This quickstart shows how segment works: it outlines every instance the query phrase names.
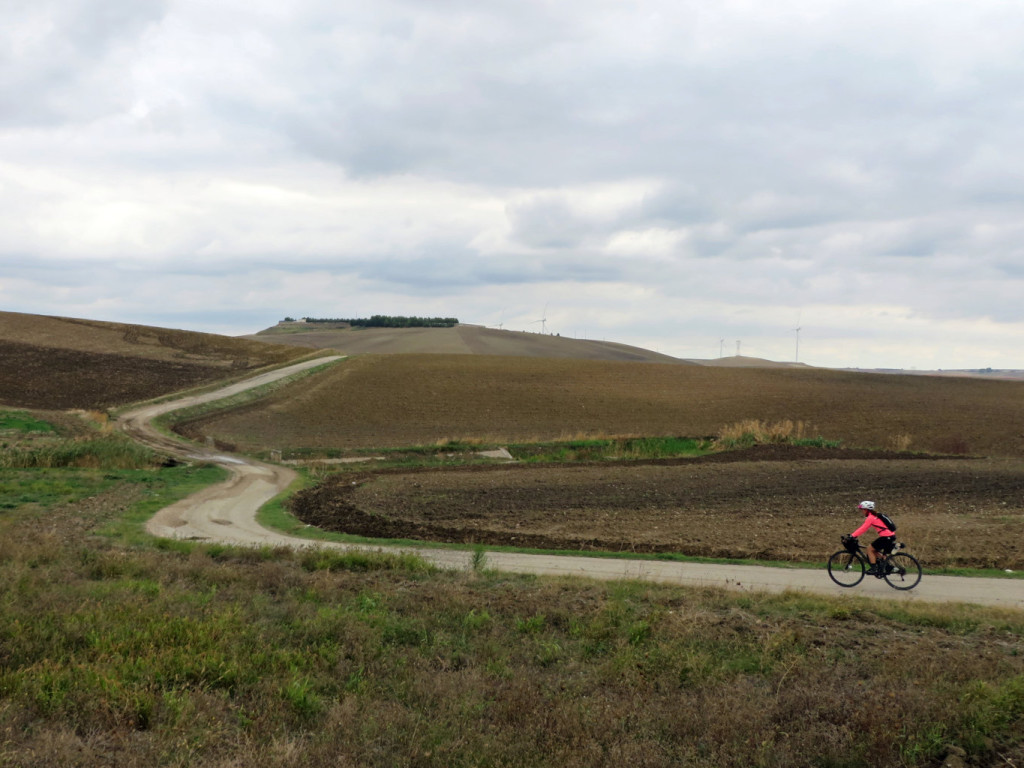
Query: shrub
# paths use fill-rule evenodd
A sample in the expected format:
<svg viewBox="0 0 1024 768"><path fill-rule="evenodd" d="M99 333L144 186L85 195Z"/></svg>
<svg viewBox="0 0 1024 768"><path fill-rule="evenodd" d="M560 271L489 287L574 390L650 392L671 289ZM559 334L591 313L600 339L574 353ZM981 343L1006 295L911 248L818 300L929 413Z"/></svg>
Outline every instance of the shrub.
<svg viewBox="0 0 1024 768"><path fill-rule="evenodd" d="M715 439L715 446L721 449L732 449L764 444L784 444L803 439L807 425L801 421L784 420L772 423L753 419L747 419L722 428Z"/></svg>

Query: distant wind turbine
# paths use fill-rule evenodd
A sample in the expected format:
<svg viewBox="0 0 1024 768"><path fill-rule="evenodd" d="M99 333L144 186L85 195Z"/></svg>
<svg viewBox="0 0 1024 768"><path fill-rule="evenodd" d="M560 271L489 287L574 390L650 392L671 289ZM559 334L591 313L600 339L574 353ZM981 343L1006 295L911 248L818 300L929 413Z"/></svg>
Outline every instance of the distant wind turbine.
<svg viewBox="0 0 1024 768"><path fill-rule="evenodd" d="M546 333L546 316L547 304L545 304L543 313L542 314L542 318L532 322L535 323L540 322L542 325L542 334Z"/></svg>
<svg viewBox="0 0 1024 768"><path fill-rule="evenodd" d="M795 357L795 362L799 362L799 335L802 328L800 324L800 316L798 313L798 318L797 327L793 329L795 333L796 342Z"/></svg>

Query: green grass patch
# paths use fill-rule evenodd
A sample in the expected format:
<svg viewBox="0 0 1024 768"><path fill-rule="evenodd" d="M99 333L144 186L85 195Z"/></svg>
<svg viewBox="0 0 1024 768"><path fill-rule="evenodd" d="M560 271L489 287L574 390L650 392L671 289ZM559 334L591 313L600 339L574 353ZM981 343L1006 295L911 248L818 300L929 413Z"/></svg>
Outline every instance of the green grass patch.
<svg viewBox="0 0 1024 768"><path fill-rule="evenodd" d="M370 553L276 551L260 557L244 549L197 546L189 552L106 549L51 543L52 559L42 563L32 557L31 542L0 557L0 633L5 655L0 673L2 756L5 762L59 764L99 734L112 744L111 761L161 765L159 755L178 754L186 737L191 762L252 762L272 744L287 743L291 760L305 764L421 765L620 765L623 751L650 765L805 766L807 754L834 766L856 754L860 765L936 765L946 744L958 745L983 764L998 752L1012 756L1024 740L1024 658L1011 652L1024 635L1020 612L955 608L955 624L937 607L793 595L757 596L628 582L596 583L433 571L415 560ZM885 719L871 713L877 701L890 702Z"/></svg>
<svg viewBox="0 0 1024 768"><path fill-rule="evenodd" d="M618 438L591 439L534 443L513 443L506 448L516 460L526 462L561 462L565 463L607 460L637 460L699 456L711 451L711 441L701 438L675 437L624 437Z"/></svg>
<svg viewBox="0 0 1024 768"><path fill-rule="evenodd" d="M26 411L8 411L0 410L0 433L29 433L56 434L56 429L49 423L35 417Z"/></svg>
<svg viewBox="0 0 1024 768"><path fill-rule="evenodd" d="M131 469L10 469L0 479L0 609L0 764L75 764L100 746L110 764L260 764L273 752L301 765L621 765L624 760L649 765L798 766L812 754L820 765L896 765L919 768L940 763L949 744L961 747L979 765L1024 754L1024 614L1016 611L791 594L751 595L626 581L609 583L517 576L488 570L480 547L477 568L458 573L436 569L414 555L376 551L259 549L147 539L141 525L159 508L226 475L218 466ZM112 519L96 499L117 499ZM280 498L263 515L287 515ZM887 702L886 717L877 718L876 702Z"/></svg>
<svg viewBox="0 0 1024 768"><path fill-rule="evenodd" d="M506 448L515 461L536 463L553 462L564 463L611 460L635 460L700 456L712 451L711 439L680 437L622 437L505 444L467 439L446 440L439 443L375 449L292 449L283 458L316 464L318 460L355 459L373 459L373 468L439 467L494 463L504 461L479 455L485 451ZM367 464L360 462L331 464L333 471L364 470ZM271 452L265 451L257 454L260 459L270 460Z"/></svg>

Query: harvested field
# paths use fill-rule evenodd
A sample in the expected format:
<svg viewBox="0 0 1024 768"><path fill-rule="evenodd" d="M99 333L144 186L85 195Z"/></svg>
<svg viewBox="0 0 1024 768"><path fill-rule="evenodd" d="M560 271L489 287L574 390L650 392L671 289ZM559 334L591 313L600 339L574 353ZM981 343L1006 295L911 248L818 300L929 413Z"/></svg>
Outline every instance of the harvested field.
<svg viewBox="0 0 1024 768"><path fill-rule="evenodd" d="M318 487L301 493L293 500L295 514L305 522L326 529L367 536L554 549L648 553L672 552L689 555L821 563L838 545L839 534L851 532L863 520L854 507L863 498L875 499L899 524L898 536L929 566L961 566L1024 569L1024 461L1013 459L886 458L886 454L812 449L768 448L685 460L570 466L508 465L457 470L399 471L334 475Z"/></svg>
<svg viewBox="0 0 1024 768"><path fill-rule="evenodd" d="M447 328L325 328L318 324L278 326L242 338L283 344L337 350L347 355L378 354L412 354L416 353L543 357L689 364L676 358L649 350L620 343L597 340L576 339L546 334L499 330L476 325L459 325Z"/></svg>
<svg viewBox="0 0 1024 768"><path fill-rule="evenodd" d="M727 425L747 419L806 422L809 435L841 440L846 447L886 448L904 438L900 446L925 451L1024 456L1024 382L854 373L819 369L723 368L666 364L462 355L365 355L348 361L241 410L208 417L183 427L185 434L199 438L210 435L243 451L302 449L308 451L409 446L451 439L474 439L496 443L606 435L711 436Z"/></svg>
<svg viewBox="0 0 1024 768"><path fill-rule="evenodd" d="M209 334L113 323L0 312L0 390L0 405L42 409L103 409L167 394L305 356L308 350L265 344Z"/></svg>

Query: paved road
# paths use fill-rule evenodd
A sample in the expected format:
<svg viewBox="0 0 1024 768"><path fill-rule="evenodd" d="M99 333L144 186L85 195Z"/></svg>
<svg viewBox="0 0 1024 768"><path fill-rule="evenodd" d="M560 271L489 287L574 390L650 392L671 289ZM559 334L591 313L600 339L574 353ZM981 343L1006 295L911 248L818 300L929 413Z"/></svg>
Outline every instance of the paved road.
<svg viewBox="0 0 1024 768"><path fill-rule="evenodd" d="M344 549L375 547L316 542L289 536L261 527L255 520L257 509L287 488L297 475L288 468L209 450L188 441L163 435L150 425L153 418L167 412L226 397L340 358L334 357L312 360L268 373L213 392L135 409L118 419L122 429L137 440L184 459L207 461L223 466L231 472L230 480L203 490L158 512L146 526L153 536L253 546L333 547ZM846 590L833 584L824 569L796 569L588 557L487 552L486 567L505 571L549 575L564 575L606 580L635 579L674 584L718 587L755 592L803 591L836 596L864 596L922 602L961 602L1024 609L1024 580L925 576L914 590L899 593L880 580L868 577L858 587ZM415 553L444 568L469 569L473 553L424 547L396 550Z"/></svg>

